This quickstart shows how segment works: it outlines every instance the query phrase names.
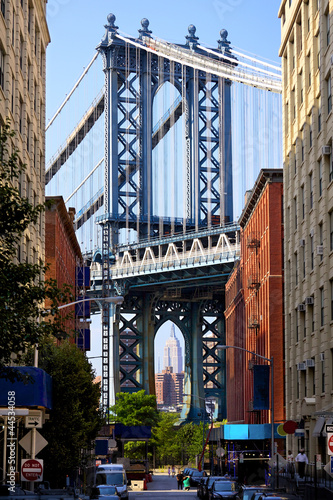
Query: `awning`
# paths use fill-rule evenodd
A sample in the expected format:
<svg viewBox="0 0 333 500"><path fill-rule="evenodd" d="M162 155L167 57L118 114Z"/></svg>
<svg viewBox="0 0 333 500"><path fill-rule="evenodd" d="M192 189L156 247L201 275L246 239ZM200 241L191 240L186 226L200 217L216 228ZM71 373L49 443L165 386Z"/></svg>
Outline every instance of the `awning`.
<svg viewBox="0 0 333 500"><path fill-rule="evenodd" d="M327 437L326 429L326 425L331 425L333 422L333 418L331 417L329 418L327 418L321 435L324 437Z"/></svg>
<svg viewBox="0 0 333 500"><path fill-rule="evenodd" d="M312 435L312 437L317 438L321 436L321 432L323 428L326 418L321 416L317 419Z"/></svg>

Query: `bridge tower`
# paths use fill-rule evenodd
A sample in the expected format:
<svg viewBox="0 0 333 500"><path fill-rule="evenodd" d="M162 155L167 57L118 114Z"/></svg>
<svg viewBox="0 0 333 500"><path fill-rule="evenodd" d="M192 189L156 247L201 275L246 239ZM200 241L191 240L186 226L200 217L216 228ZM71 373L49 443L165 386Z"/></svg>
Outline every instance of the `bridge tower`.
<svg viewBox="0 0 333 500"><path fill-rule="evenodd" d="M169 57L165 47L154 50L148 19L143 19L138 38L124 38L118 32L114 14L107 16L106 33L97 48L103 57L105 78L105 179L104 200L105 214L99 221L103 225L102 272L104 297L116 292L126 297L120 311L112 304L103 305L102 328L103 333L102 390L103 404L105 408L114 403L115 393L119 391L135 391L143 388L149 393L154 393L154 335L161 324L170 319L180 328L184 336L186 354L185 393L191 394L183 418L194 418L196 414L195 406L203 408L203 399L210 395L219 400L219 418L224 417L224 368L215 351L216 343L224 341L223 293L216 294L207 299L207 288L202 290L199 280L185 291L181 282L173 284L180 292L173 295L167 286L160 288L157 281L155 285L141 291L138 283L132 284L127 280L113 280L111 276L112 262L117 256L120 232L124 229L136 232L138 242L149 241L167 234L196 231L233 221L231 137L231 123L230 80L187 64L177 57ZM162 220L153 210L156 194L153 188L152 151L181 116L184 121L183 136L186 185L184 200L184 217ZM153 129L152 111L154 98L164 82L171 82L182 96L169 111L156 133ZM196 57L207 56L200 48L195 26L189 25L185 45L178 45L180 53L186 51ZM237 65L235 57L233 64L226 31L222 29L217 48L212 50L209 57L215 61L221 61L221 54L228 56L228 66ZM204 342L203 335L209 336L209 332L213 332L212 340ZM213 286L222 288L222 277Z"/></svg>

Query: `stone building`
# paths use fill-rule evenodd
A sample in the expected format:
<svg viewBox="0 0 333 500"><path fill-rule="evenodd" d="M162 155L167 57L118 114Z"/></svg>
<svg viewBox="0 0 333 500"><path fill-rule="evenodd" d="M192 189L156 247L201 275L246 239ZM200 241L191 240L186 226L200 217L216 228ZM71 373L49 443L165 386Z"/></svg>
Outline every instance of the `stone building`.
<svg viewBox="0 0 333 500"><path fill-rule="evenodd" d="M321 453L323 463L328 461L326 438L324 424L333 417L333 337L332 333L333 319L333 163L332 146L333 124L332 101L332 70L333 0L283 0L278 13L281 20L281 40L280 55L282 59L283 99L284 214L285 218L285 304L286 418L297 421L300 427L294 436L288 436L287 446L295 452L304 446L309 458Z"/></svg>
<svg viewBox="0 0 333 500"><path fill-rule="evenodd" d="M27 197L34 206L44 201L45 147L45 58L46 48L50 40L46 19L46 0L1 0L0 5L0 123L10 120L10 126L15 132L12 142L18 151L18 158L21 163L26 165L26 169L17 182L21 195ZM18 260L33 263L38 263L40 259L44 260L44 215L41 215L38 224L29 227L25 234L18 251Z"/></svg>

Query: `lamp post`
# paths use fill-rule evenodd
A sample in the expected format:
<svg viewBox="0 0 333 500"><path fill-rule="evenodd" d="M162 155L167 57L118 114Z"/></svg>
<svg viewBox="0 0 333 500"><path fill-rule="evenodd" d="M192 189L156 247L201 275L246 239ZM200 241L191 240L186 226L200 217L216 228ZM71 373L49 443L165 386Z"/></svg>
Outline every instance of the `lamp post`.
<svg viewBox="0 0 333 500"><path fill-rule="evenodd" d="M203 409L203 449L201 463L201 470L204 470L204 458L205 438L205 419L206 405ZM205 402L208 401L207 399L200 397L196 395L190 394L185 394L184 392L183 396L186 396L196 398L205 401ZM211 421L213 421L213 412L211 408L209 414L210 412Z"/></svg>
<svg viewBox="0 0 333 500"><path fill-rule="evenodd" d="M253 355L270 363L271 369L271 409L270 407L271 415L271 451L272 467L272 471L274 471L274 458L275 454L274 433L274 368L273 355L270 359L254 352L238 346L218 345L216 348L217 350L236 349L249 353ZM273 478L274 480L274 476L272 473Z"/></svg>

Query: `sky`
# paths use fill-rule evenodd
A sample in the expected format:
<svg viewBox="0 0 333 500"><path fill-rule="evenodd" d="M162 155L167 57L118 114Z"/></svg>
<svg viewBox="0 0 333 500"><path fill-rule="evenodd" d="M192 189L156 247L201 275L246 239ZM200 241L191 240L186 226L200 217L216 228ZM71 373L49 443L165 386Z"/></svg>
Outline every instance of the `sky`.
<svg viewBox="0 0 333 500"><path fill-rule="evenodd" d="M99 0L47 0L47 18L51 41L47 48L46 81L46 123L51 118L93 57L96 47L104 34L108 13L114 13L120 33L136 37L143 18L148 18L150 22L149 28L153 31L152 35L174 43L184 43L190 23L197 27L196 35L204 46L217 47L220 29L228 30L228 39L233 47L240 49L244 53L256 55L260 58L279 63L278 53L280 42L280 21L277 16L281 0L169 0L164 2L153 0L130 0L119 2ZM97 358L92 360L97 376L101 374L101 328L100 315L93 317L92 328L92 349L88 356ZM156 360L163 355L163 348L170 333L170 323L162 327L157 338L158 342ZM178 329L177 336L182 343L182 336Z"/></svg>

